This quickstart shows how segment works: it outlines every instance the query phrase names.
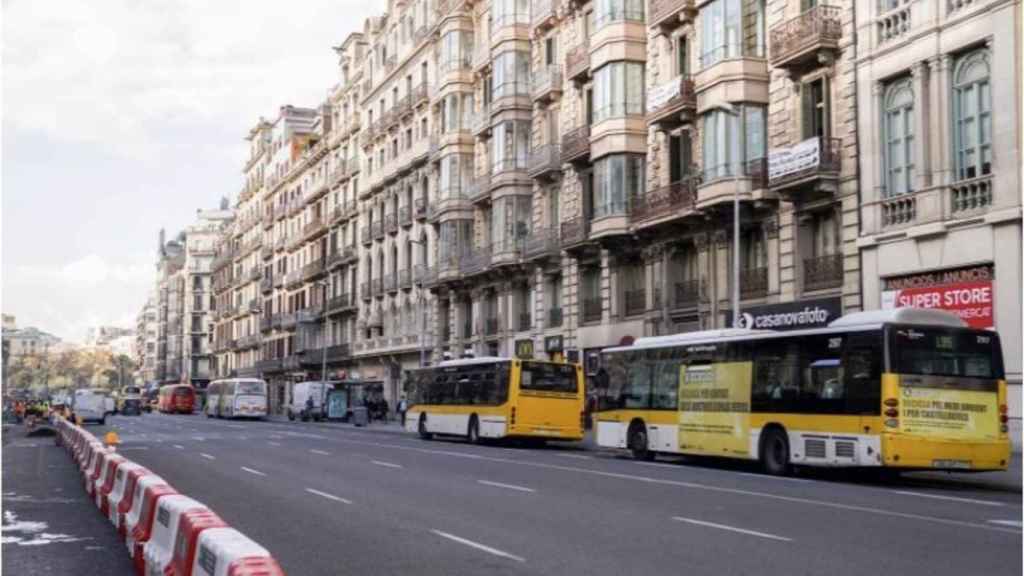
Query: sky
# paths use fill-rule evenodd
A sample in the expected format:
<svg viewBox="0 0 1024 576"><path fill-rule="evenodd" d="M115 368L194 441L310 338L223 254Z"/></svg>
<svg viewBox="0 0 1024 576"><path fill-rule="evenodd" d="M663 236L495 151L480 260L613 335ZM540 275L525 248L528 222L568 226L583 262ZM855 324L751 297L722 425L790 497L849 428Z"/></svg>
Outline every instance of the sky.
<svg viewBox="0 0 1024 576"><path fill-rule="evenodd" d="M154 284L158 231L165 227L169 238L194 220L198 208L216 208L223 195L235 200L243 182L242 167L249 150L244 138L261 116L273 120L280 105L316 106L338 80L336 54L330 49L362 26L364 17L384 12L384 0L298 0L293 2L177 0L101 0L93 3L70 0L2 0L2 150L0 188L2 196L2 311L17 316L18 327L35 326L70 341L83 341L88 327L100 325L134 326L135 317Z"/></svg>

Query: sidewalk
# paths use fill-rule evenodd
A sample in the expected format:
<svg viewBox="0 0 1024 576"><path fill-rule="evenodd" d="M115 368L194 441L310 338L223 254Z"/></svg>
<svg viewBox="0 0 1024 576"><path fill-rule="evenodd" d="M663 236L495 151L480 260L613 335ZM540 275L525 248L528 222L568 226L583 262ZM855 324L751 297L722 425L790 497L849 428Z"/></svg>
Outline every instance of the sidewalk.
<svg viewBox="0 0 1024 576"><path fill-rule="evenodd" d="M78 468L63 449L55 445L53 436L27 437L23 426L12 426L4 431L2 472L4 480L2 538L2 571L6 574L100 574L113 576L132 575L133 569L122 542L108 520L100 513L84 491Z"/></svg>
<svg viewBox="0 0 1024 576"><path fill-rule="evenodd" d="M353 429L368 430L377 432L398 433L406 433L397 418L387 422L375 421L364 427L358 427L353 424L335 421L326 421L316 422L312 421L304 422L298 419L292 421L283 415L267 415L266 421L278 423L284 423L293 424L298 426L309 425L315 425L335 427L341 429Z"/></svg>

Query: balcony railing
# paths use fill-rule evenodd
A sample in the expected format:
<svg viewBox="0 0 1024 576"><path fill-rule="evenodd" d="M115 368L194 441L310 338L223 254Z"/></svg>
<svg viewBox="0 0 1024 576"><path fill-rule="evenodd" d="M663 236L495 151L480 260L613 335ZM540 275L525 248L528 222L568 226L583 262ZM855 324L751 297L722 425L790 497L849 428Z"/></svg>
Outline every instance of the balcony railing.
<svg viewBox="0 0 1024 576"><path fill-rule="evenodd" d="M839 6L817 5L810 8L798 16L771 28L769 42L772 66L777 67L817 66L821 65L817 56L818 52L824 50L837 51L842 34L841 10Z"/></svg>
<svg viewBox="0 0 1024 576"><path fill-rule="evenodd" d="M562 72L560 67L556 65L548 65L534 72L531 85L532 85L531 95L533 100L540 102L549 102L562 92Z"/></svg>
<svg viewBox="0 0 1024 576"><path fill-rule="evenodd" d="M384 289L388 292L393 292L397 291L397 279L395 274L389 274L384 277Z"/></svg>
<svg viewBox="0 0 1024 576"><path fill-rule="evenodd" d="M819 290L840 287L843 281L843 254L831 254L817 257L803 259L803 287L805 291Z"/></svg>
<svg viewBox="0 0 1024 576"><path fill-rule="evenodd" d="M563 311L561 307L553 307L548 310L547 319L547 328L557 328L562 326L563 320Z"/></svg>
<svg viewBox="0 0 1024 576"><path fill-rule="evenodd" d="M582 298L582 310L581 310L583 322L599 322L602 318L602 303L600 297Z"/></svg>
<svg viewBox="0 0 1024 576"><path fill-rule="evenodd" d="M302 283L303 279L302 274L302 270L297 269L287 273L285 277L285 283L286 287L290 289L297 287Z"/></svg>
<svg viewBox="0 0 1024 576"><path fill-rule="evenodd" d="M799 187L823 177L837 178L841 167L841 140L837 138L826 138L812 137L790 147L770 150L768 161L768 185L774 190Z"/></svg>
<svg viewBox="0 0 1024 576"><path fill-rule="evenodd" d="M385 215L385 229L386 233L391 234L397 234L399 226L398 225L397 215L393 213Z"/></svg>
<svg viewBox="0 0 1024 576"><path fill-rule="evenodd" d="M526 238L524 249L525 257L530 258L540 258L552 256L559 251L559 230L557 226L536 229Z"/></svg>
<svg viewBox="0 0 1024 576"><path fill-rule="evenodd" d="M672 308L687 308L696 305L699 298L701 281L697 279L673 281L672 304Z"/></svg>
<svg viewBox="0 0 1024 576"><path fill-rule="evenodd" d="M638 222L670 215L681 215L694 209L696 200L696 189L699 182L699 176L693 175L668 185L657 188L631 200L632 204L630 217L634 222Z"/></svg>
<svg viewBox="0 0 1024 576"><path fill-rule="evenodd" d="M468 185L467 194L471 201L478 202L489 197L491 185L491 177L489 173L476 176Z"/></svg>
<svg viewBox="0 0 1024 576"><path fill-rule="evenodd" d="M646 290L642 288L637 289L627 290L624 293L624 311L627 316L643 313L646 309Z"/></svg>
<svg viewBox="0 0 1024 576"><path fill-rule="evenodd" d="M589 75L590 59L589 47L588 43L583 43L570 50L566 55L565 62L566 74L569 79L574 81L582 79Z"/></svg>
<svg viewBox="0 0 1024 576"><path fill-rule="evenodd" d="M346 293L341 293L329 299L327 308L329 312L335 312L348 309L354 306L353 300L350 294Z"/></svg>
<svg viewBox="0 0 1024 576"><path fill-rule="evenodd" d="M408 205L401 205L398 210L399 225L404 227L411 226L413 220L412 211L412 207Z"/></svg>
<svg viewBox="0 0 1024 576"><path fill-rule="evenodd" d="M385 235L383 222L378 220L372 224L372 235L375 240L383 240Z"/></svg>
<svg viewBox="0 0 1024 576"><path fill-rule="evenodd" d="M581 216L577 216L561 223L561 236L562 246L569 247L586 241L589 229L589 222Z"/></svg>
<svg viewBox="0 0 1024 576"><path fill-rule="evenodd" d="M696 95L694 83L688 75L680 75L665 83L654 87L648 91L647 100L647 123L652 124L657 123L669 127L677 126L692 117L696 110Z"/></svg>
<svg viewBox="0 0 1024 576"><path fill-rule="evenodd" d="M428 202L426 198L416 198L413 203L414 209L414 216L417 220L426 218L428 211Z"/></svg>
<svg viewBox="0 0 1024 576"><path fill-rule="evenodd" d="M544 27L552 21L556 17L558 8L560 3L559 0L532 0L531 5L532 27Z"/></svg>
<svg viewBox="0 0 1024 576"><path fill-rule="evenodd" d="M527 331L532 330L532 315L527 312L523 312L519 314L519 318L518 331Z"/></svg>
<svg viewBox="0 0 1024 576"><path fill-rule="evenodd" d="M302 275L303 281L309 281L321 275L326 271L325 260L321 258L312 261L305 265L302 270Z"/></svg>
<svg viewBox="0 0 1024 576"><path fill-rule="evenodd" d="M560 174L561 164L561 148L559 144L555 143L549 143L541 146L531 151L528 161L528 173L530 177L537 178L541 178L547 176L556 176Z"/></svg>
<svg viewBox="0 0 1024 576"><path fill-rule="evenodd" d="M398 276L399 287L402 289L411 289L412 285L412 277L411 270L407 269L403 269L399 271Z"/></svg>
<svg viewBox="0 0 1024 576"><path fill-rule="evenodd" d="M360 229L360 239L363 244L370 244L372 241L371 230L369 226L365 226Z"/></svg>
<svg viewBox="0 0 1024 576"><path fill-rule="evenodd" d="M384 281L383 277L379 277L371 280L372 288L374 296L381 297L384 295Z"/></svg>
<svg viewBox="0 0 1024 576"><path fill-rule="evenodd" d="M579 160L585 161L589 159L590 147L590 125L582 125L567 132L562 136L561 151L561 159L563 163L573 162Z"/></svg>
<svg viewBox="0 0 1024 576"><path fill-rule="evenodd" d="M765 266L756 268L742 269L740 272L740 287L741 297L748 298L760 297L766 295L768 290L768 270Z"/></svg>
<svg viewBox="0 0 1024 576"><path fill-rule="evenodd" d="M492 255L491 246L483 246L472 250L461 258L459 269L464 274L475 274L481 272L487 268L490 264Z"/></svg>
<svg viewBox="0 0 1024 576"><path fill-rule="evenodd" d="M360 295L362 299L367 300L371 299L373 295L372 290L372 285L370 281L365 281L360 283Z"/></svg>
<svg viewBox="0 0 1024 576"><path fill-rule="evenodd" d="M281 314L281 318L280 325L282 329L287 330L295 328L298 320L297 314L293 312L289 313L285 313Z"/></svg>

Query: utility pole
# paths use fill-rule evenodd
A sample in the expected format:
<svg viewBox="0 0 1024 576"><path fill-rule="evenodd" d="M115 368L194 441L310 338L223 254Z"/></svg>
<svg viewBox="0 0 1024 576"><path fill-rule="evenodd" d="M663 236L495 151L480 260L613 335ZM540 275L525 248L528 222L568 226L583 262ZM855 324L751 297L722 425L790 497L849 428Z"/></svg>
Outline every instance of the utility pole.
<svg viewBox="0 0 1024 576"><path fill-rule="evenodd" d="M734 328L740 327L740 266L739 262L740 254L740 204L738 186L734 186L733 210L734 214L733 223L733 284L732 297L733 319L732 323Z"/></svg>

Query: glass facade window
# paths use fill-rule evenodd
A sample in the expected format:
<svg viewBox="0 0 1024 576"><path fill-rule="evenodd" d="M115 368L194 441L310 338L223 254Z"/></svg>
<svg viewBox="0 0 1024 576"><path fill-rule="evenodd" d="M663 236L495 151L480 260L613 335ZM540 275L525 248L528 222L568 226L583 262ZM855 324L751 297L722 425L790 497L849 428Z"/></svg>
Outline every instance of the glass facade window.
<svg viewBox="0 0 1024 576"><path fill-rule="evenodd" d="M497 250L510 249L515 242L525 239L529 235L532 216L532 196L505 196L495 200L491 213L491 240Z"/></svg>
<svg viewBox="0 0 1024 576"><path fill-rule="evenodd" d="M705 181L721 178L743 176L751 173L748 167L754 162L762 160L765 156L765 111L762 105L743 104L734 106L734 111L716 110L706 113L703 117L703 169Z"/></svg>
<svg viewBox="0 0 1024 576"><path fill-rule="evenodd" d="M913 117L914 113L914 96L911 80L906 78L894 82L887 86L884 93L884 107L882 123L884 148L883 149L885 177L885 196L901 195L913 191L915 141Z"/></svg>
<svg viewBox="0 0 1024 576"><path fill-rule="evenodd" d="M969 179L990 174L992 170L991 96L989 56L987 50L978 50L961 57L957 62L954 73L954 97L953 101L954 141L957 180Z"/></svg>
<svg viewBox="0 0 1024 576"><path fill-rule="evenodd" d="M742 57L763 57L764 52L765 21L763 0L752 0L745 2L738 0L715 0L701 8L701 58L701 65L705 68L727 59Z"/></svg>
<svg viewBox="0 0 1024 576"><path fill-rule="evenodd" d="M645 189L645 156L638 154L617 154L604 157L594 162L594 178L595 182L593 214L594 218L626 214L629 199L643 194Z"/></svg>
<svg viewBox="0 0 1024 576"><path fill-rule="evenodd" d="M442 263L450 262L467 254L472 246L473 230L473 220L453 220L440 223L439 231L439 258Z"/></svg>
<svg viewBox="0 0 1024 576"><path fill-rule="evenodd" d="M643 22L645 18L644 0L598 0L595 4L594 18L595 30L612 23L627 21Z"/></svg>
<svg viewBox="0 0 1024 576"><path fill-rule="evenodd" d="M594 74L593 109L594 122L599 122L606 119L631 115L644 115L644 64L635 62L613 62L599 68Z"/></svg>
<svg viewBox="0 0 1024 576"><path fill-rule="evenodd" d="M496 100L501 97L520 95L529 95L530 63L528 51L514 51L502 52L496 55L493 60L492 99Z"/></svg>
<svg viewBox="0 0 1024 576"><path fill-rule="evenodd" d="M508 26L521 25L530 25L530 0L492 0L491 9L491 13L495 29Z"/></svg>
<svg viewBox="0 0 1024 576"><path fill-rule="evenodd" d="M440 162L440 166L438 182L438 200L445 200L463 197L463 192L468 185L473 173L473 155L457 154L452 154L443 157Z"/></svg>
<svg viewBox="0 0 1024 576"><path fill-rule="evenodd" d="M504 171L526 169L530 143L530 134L531 126L530 121L525 120L504 121L495 125L491 142L492 148L492 174L498 174Z"/></svg>
<svg viewBox="0 0 1024 576"><path fill-rule="evenodd" d="M443 73L456 70L470 68L473 50L473 35L471 31L453 30L441 37L438 59L438 70Z"/></svg>
<svg viewBox="0 0 1024 576"><path fill-rule="evenodd" d="M473 95L469 93L463 94L455 93L444 96L440 110L441 114L441 127L442 133L450 133L469 129L473 107Z"/></svg>

